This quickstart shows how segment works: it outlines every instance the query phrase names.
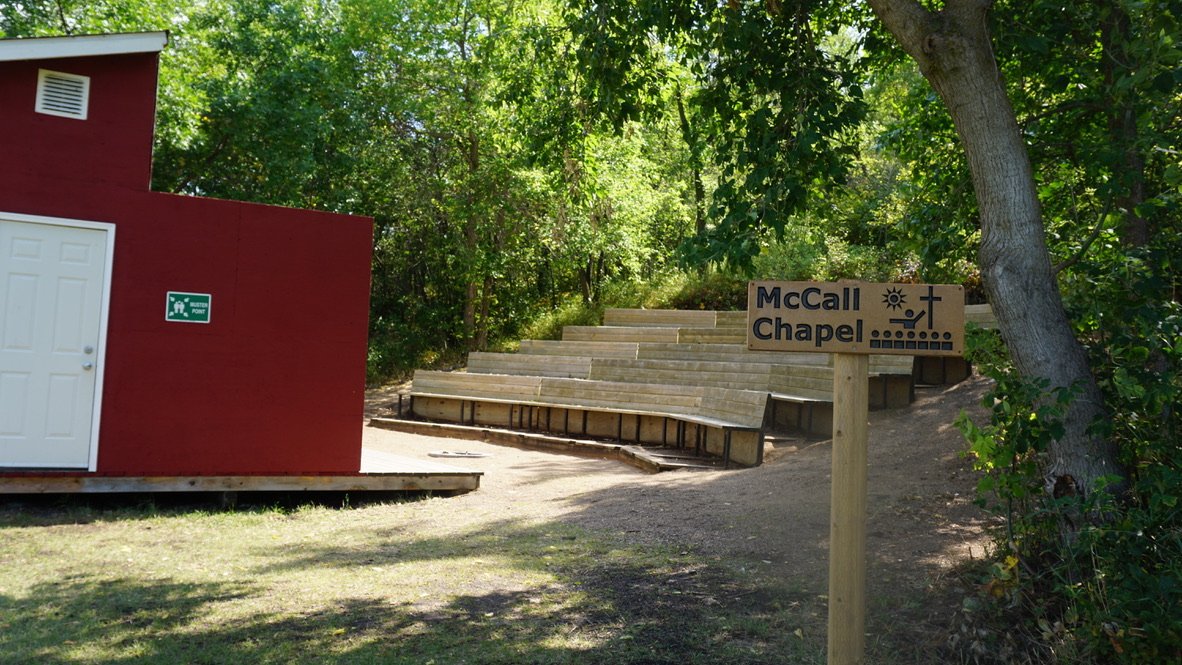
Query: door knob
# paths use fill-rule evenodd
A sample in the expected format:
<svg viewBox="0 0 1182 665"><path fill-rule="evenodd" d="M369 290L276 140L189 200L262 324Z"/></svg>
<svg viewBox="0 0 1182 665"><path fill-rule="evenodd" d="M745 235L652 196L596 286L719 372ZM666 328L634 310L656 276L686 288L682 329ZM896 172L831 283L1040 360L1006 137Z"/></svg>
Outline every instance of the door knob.
<svg viewBox="0 0 1182 665"><path fill-rule="evenodd" d="M90 362L86 362L82 363L82 369L86 371L91 371L94 367L94 363Z"/></svg>

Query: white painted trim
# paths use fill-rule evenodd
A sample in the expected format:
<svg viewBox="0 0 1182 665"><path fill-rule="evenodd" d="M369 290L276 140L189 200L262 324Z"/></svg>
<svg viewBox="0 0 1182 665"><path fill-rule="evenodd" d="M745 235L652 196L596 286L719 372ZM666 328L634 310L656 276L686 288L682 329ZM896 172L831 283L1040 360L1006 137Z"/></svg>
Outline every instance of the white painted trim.
<svg viewBox="0 0 1182 665"><path fill-rule="evenodd" d="M157 32L127 33L100 35L7 39L0 40L0 61L13 61L79 57L136 53L159 53L168 42L168 33L163 31Z"/></svg>
<svg viewBox="0 0 1182 665"><path fill-rule="evenodd" d="M107 232L107 236L104 277L101 300L98 341L96 345L96 359L95 392L93 404L90 455L87 470L96 473L98 456L106 357L106 348L109 319L110 300L113 271L116 225L112 223L81 220L6 212L0 211L0 220L98 230Z"/></svg>

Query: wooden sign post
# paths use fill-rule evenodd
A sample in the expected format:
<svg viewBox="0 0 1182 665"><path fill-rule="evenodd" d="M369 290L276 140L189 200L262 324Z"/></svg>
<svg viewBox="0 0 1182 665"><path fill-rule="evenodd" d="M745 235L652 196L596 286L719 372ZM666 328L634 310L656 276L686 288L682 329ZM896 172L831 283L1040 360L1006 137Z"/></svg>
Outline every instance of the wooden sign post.
<svg viewBox="0 0 1182 665"><path fill-rule="evenodd" d="M832 450L828 638L828 661L829 665L862 663L865 650L865 584L866 518L868 460L868 377L869 355L838 353L834 355L834 409Z"/></svg>
<svg viewBox="0 0 1182 665"><path fill-rule="evenodd" d="M879 284L868 283L750 282L748 298L748 349L832 353L834 374L828 641L828 665L862 665L865 653L866 505L867 501L869 354L933 356L961 356L964 348L964 287L953 285Z"/></svg>

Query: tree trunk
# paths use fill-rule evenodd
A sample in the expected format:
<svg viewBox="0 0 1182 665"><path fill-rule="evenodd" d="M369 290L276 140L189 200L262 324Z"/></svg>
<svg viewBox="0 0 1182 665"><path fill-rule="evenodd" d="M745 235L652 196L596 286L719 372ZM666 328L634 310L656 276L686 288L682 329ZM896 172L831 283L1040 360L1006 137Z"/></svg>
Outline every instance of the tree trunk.
<svg viewBox="0 0 1182 665"><path fill-rule="evenodd" d="M676 88L676 99L681 133L688 150L694 202L695 233L701 237L706 231L706 222L704 209L705 192L702 177L702 152L701 143L697 133L689 121L684 105L682 89L679 84Z"/></svg>
<svg viewBox="0 0 1182 665"><path fill-rule="evenodd" d="M465 167L464 192L464 247L467 261L466 272L467 279L463 311L464 345L466 351L479 350L479 334L477 328L477 310L480 291L478 252L478 233L479 219L477 193L480 167L480 137L470 119L467 131L460 139L457 146L463 158ZM466 5L457 45L461 61L467 65L470 58L467 40L475 16L470 11L470 7ZM474 117L477 106L478 85L469 74L465 74L462 84L461 97L464 105Z"/></svg>
<svg viewBox="0 0 1182 665"><path fill-rule="evenodd" d="M1102 63L1106 86L1110 96L1107 100L1108 125L1112 144L1120 151L1121 159L1118 170L1118 181L1122 183L1123 194L1115 198L1115 206L1124 213L1120 236L1127 247L1142 247L1149 243L1150 231L1147 220L1137 212L1138 206L1146 201L1145 160L1137 147L1138 135L1136 97L1131 91L1117 92L1117 82L1122 78L1130 76L1135 65L1125 47L1130 38L1130 17L1118 2L1108 4L1107 14L1101 26Z"/></svg>
<svg viewBox="0 0 1182 665"><path fill-rule="evenodd" d="M475 340L474 350L483 351L488 348L490 313L491 302L495 284L494 278L490 275L486 274L480 298L480 311Z"/></svg>
<svg viewBox="0 0 1182 665"><path fill-rule="evenodd" d="M584 305L589 305L592 303L593 291L593 258L588 256L583 266L579 270L579 282L582 299Z"/></svg>
<svg viewBox="0 0 1182 665"><path fill-rule="evenodd" d="M1045 240L1039 201L1029 157L994 57L987 26L988 0L949 0L941 12L930 12L913 0L870 0L876 15L909 53L948 108L965 151L979 207L982 238L979 259L985 288L1017 370L1026 378L1047 378L1052 388L1074 386L1080 389L1065 415L1066 434L1049 448L1047 487L1068 487L1084 495L1101 475L1122 475L1112 443L1087 431L1090 424L1104 414L1103 399L1063 308Z"/></svg>

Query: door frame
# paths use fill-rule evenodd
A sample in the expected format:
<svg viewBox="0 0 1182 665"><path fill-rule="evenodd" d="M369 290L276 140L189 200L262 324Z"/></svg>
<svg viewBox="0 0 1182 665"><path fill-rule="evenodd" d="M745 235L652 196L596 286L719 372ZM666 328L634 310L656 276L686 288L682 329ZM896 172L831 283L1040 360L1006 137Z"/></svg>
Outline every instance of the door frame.
<svg viewBox="0 0 1182 665"><path fill-rule="evenodd" d="M109 320L110 299L112 286L116 225L111 223L0 211L0 221L7 221L104 231L107 235L103 281L100 299L99 329L95 355L96 370L91 422L89 456L87 471L92 472L97 471L97 467L106 359L106 348Z"/></svg>

